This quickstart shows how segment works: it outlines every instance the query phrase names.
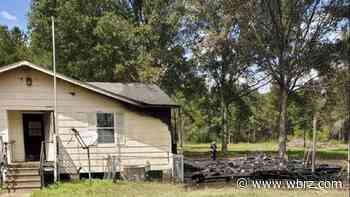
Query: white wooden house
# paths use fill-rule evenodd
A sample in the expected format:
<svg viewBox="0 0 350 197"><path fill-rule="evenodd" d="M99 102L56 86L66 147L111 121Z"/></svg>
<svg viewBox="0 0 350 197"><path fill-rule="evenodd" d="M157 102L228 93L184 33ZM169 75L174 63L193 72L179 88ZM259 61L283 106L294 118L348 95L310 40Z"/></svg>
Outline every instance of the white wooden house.
<svg viewBox="0 0 350 197"><path fill-rule="evenodd" d="M86 83L57 73L57 117L54 118L54 105L53 72L46 68L24 61L8 66L0 67L0 136L6 147L6 162L13 168L27 163L36 164L40 159L42 150L44 150L47 161L57 162L59 174L75 174L79 168L81 173L87 173L88 161L86 151L81 148L71 129L75 129L84 137L95 133L97 137L95 142L91 144L91 171L95 173L104 173L106 166L106 157L111 156L117 156L121 172L126 165L149 165L152 170L172 171L172 156L176 151L176 132L172 123L172 112L178 107L158 86L133 83L129 84L115 83Z"/></svg>

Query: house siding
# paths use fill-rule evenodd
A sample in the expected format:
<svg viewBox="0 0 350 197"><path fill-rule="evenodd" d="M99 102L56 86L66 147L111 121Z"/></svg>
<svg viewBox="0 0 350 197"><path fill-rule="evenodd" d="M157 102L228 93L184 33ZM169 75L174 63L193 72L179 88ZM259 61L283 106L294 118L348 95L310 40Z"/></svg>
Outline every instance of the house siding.
<svg viewBox="0 0 350 197"><path fill-rule="evenodd" d="M171 162L169 158L171 155L171 136L167 123L136 108L113 99L95 93L91 91L58 79L57 92L57 111L58 115L57 120L57 127L60 140L61 170L62 173L74 173L77 168L82 167L81 172L87 172L87 168L88 164L86 151L81 149L74 136L71 127L81 131L89 127L88 119L86 114L90 113L105 112L113 112L122 114L124 120L123 133L126 142L118 147L118 143L110 144L99 144L91 148L92 172L102 172L106 164L106 160L107 156L121 156L121 165L144 165L149 162L153 170L167 170L171 169ZM30 68L22 67L0 74L0 133L5 139L9 137L8 141L12 140L16 140L16 144L23 144L23 137L22 118L20 111L29 110L53 110L53 80L50 76ZM24 160L24 146L21 148L16 147L15 154L16 160ZM32 78L32 86L28 87L25 82L28 77ZM10 126L7 125L7 116L9 118ZM9 133L7 137L7 129L10 128Z"/></svg>
<svg viewBox="0 0 350 197"><path fill-rule="evenodd" d="M16 111L9 111L8 114L9 130L11 131L9 134L9 138L10 140L15 142L16 143L12 143L10 148L13 153L11 154L12 160L17 161L24 161L25 159L24 147L23 128L21 113L22 112Z"/></svg>

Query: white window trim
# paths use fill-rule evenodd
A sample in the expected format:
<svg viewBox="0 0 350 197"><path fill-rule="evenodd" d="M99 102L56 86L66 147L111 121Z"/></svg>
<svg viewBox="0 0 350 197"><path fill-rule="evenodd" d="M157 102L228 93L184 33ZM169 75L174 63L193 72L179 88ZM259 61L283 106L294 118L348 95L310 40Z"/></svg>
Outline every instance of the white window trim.
<svg viewBox="0 0 350 197"><path fill-rule="evenodd" d="M119 136L121 135L117 125L118 125L117 116L118 112L104 111L97 111L99 112L95 112L96 118L96 127L89 127L89 129L95 129L96 133L97 133L97 137L98 137L98 129L114 129L114 143L102 143L98 142L98 138L97 139L96 147L115 147L119 145L124 145L126 144L126 140L120 140L120 143L119 141L120 137ZM108 113L113 114L114 118L113 117L114 123L114 127L97 127L97 114L100 113ZM125 125L124 126L125 128Z"/></svg>
<svg viewBox="0 0 350 197"><path fill-rule="evenodd" d="M94 128L97 134L97 143L96 143L98 147L100 147L113 146L117 144L116 141L117 130L115 129L117 129L116 124L116 112L106 111L98 111L94 113L96 117L96 123L95 128ZM105 114L103 113L109 114L113 114L113 117L114 127L98 127L97 122L97 114ZM99 136L98 129L113 129L114 131L114 142L112 143L102 143L98 141ZM91 129L90 127L89 129Z"/></svg>

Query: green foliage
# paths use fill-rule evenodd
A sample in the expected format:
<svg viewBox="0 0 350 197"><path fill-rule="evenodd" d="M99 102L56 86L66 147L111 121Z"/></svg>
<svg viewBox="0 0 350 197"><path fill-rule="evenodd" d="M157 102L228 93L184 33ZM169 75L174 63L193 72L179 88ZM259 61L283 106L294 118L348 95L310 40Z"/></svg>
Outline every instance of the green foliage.
<svg viewBox="0 0 350 197"><path fill-rule="evenodd" d="M181 105L184 130L186 142L206 143L213 141L247 142L272 141L280 137L281 123L285 126L286 135L302 138L305 134L309 139L312 129L312 117L319 112L318 129L322 140L337 139L346 140L347 100L349 92L345 87L345 81L349 79L348 65L349 61L349 32L346 28L349 22L340 10L344 10L344 1L340 0L330 8L320 9L322 1L282 1L272 0L267 3L262 1L230 0L207 1L197 0L97 0L93 1L73 0L32 0L29 15L29 32L28 37L17 28L10 30L6 27L0 26L0 66L23 60L29 60L41 65L51 65L52 59L51 16L55 16L57 69L63 74L86 81L133 82L156 83ZM328 39L338 26L344 27L341 39L334 41ZM270 92L262 93L255 88L269 80ZM282 113L281 94L287 90L286 114ZM318 72L319 77L311 81L306 80L312 70ZM302 25L312 22L320 27L315 29L309 29ZM330 10L331 15L326 14L319 22L317 16L321 16ZM325 89L325 93L321 94L321 89Z"/></svg>
<svg viewBox="0 0 350 197"><path fill-rule="evenodd" d="M272 155L272 156L277 155L277 150L278 144L275 142L270 142L266 142L256 143L242 143L230 144L228 147L229 155L227 156L233 157L237 157L249 155L259 153L264 153ZM317 156L319 160L325 160L336 159L340 160L345 161L347 157L347 144L340 144L339 142L331 141L327 141L322 143L318 143L317 150ZM210 151L210 144L203 143L201 144L186 144L184 148L185 150L185 156L190 157L209 157ZM289 154L290 158L295 159L303 159L305 151L302 144L298 145L288 145ZM220 144L217 148L220 149ZM222 156L219 151L219 156ZM346 165L346 162L343 164Z"/></svg>
<svg viewBox="0 0 350 197"><path fill-rule="evenodd" d="M293 128L294 136L298 138L303 138L304 136L304 134L305 130L301 128L299 127L301 126L297 126Z"/></svg>
<svg viewBox="0 0 350 197"><path fill-rule="evenodd" d="M329 139L330 134L329 136L329 134L330 130L320 130L317 132L318 136L318 141L325 142L323 141L328 141Z"/></svg>
<svg viewBox="0 0 350 197"><path fill-rule="evenodd" d="M2 66L14 63L23 60L31 60L31 55L29 47L28 49L27 39L26 35L17 27L12 28L14 29L9 30L6 26L1 26L0 24L0 66Z"/></svg>
<svg viewBox="0 0 350 197"><path fill-rule="evenodd" d="M176 2L159 0L155 1L126 1L101 0L88 2L81 0L76 1L68 0L57 1L43 0L33 0L29 19L31 34L31 42L33 50L36 55L46 54L51 50L51 16L55 16L57 62L59 71L80 79L90 81L124 81L159 82L162 73L168 65L182 56L182 52L175 41L176 34L179 27L179 19L181 15L181 8ZM48 55L34 59L40 62L49 62Z"/></svg>

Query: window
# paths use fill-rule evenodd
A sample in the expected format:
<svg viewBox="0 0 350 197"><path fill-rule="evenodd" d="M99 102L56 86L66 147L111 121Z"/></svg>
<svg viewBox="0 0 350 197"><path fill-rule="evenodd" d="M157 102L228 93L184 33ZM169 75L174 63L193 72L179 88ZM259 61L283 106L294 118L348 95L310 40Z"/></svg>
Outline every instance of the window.
<svg viewBox="0 0 350 197"><path fill-rule="evenodd" d="M42 136L42 123L39 121L29 121L28 124L28 135L31 136Z"/></svg>
<svg viewBox="0 0 350 197"><path fill-rule="evenodd" d="M97 113L96 119L97 123L98 142L99 143L114 143L115 141L115 133L114 114L112 113Z"/></svg>

